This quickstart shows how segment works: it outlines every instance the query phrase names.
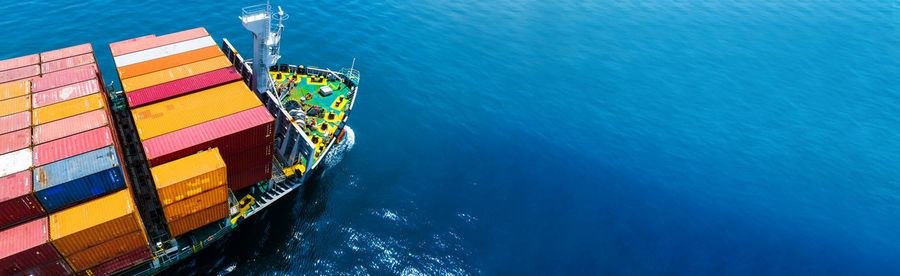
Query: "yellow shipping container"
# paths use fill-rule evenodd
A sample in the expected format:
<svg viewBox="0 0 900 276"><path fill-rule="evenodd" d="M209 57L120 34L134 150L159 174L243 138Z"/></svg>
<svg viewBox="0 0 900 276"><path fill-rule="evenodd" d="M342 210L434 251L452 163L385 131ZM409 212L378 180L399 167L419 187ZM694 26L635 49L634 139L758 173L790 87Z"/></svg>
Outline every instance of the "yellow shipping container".
<svg viewBox="0 0 900 276"><path fill-rule="evenodd" d="M162 208L168 222L178 220L200 211L221 203L227 202L228 195L226 186L221 186L209 191L207 191L199 194L171 204Z"/></svg>
<svg viewBox="0 0 900 276"><path fill-rule="evenodd" d="M167 223L171 236L176 237L190 231L214 222L220 221L228 216L228 203L223 203L206 209L176 221Z"/></svg>
<svg viewBox="0 0 900 276"><path fill-rule="evenodd" d="M90 247L66 257L65 258L75 271L81 271L97 265L103 262L134 250L142 246L147 247L149 243L142 231L135 231L116 238L92 247Z"/></svg>
<svg viewBox="0 0 900 276"><path fill-rule="evenodd" d="M65 118L79 114L99 109L105 107L103 96L99 93L95 93L87 96L77 98L54 104L38 108L33 110L33 125L38 125Z"/></svg>
<svg viewBox="0 0 900 276"><path fill-rule="evenodd" d="M30 80L21 80L7 83L0 84L0 100L4 100L13 98L25 95L30 94L31 84Z"/></svg>
<svg viewBox="0 0 900 276"><path fill-rule="evenodd" d="M49 229L51 242L63 256L68 256L92 246L97 245L134 231L142 231L141 223L129 190L126 189L49 215Z"/></svg>
<svg viewBox="0 0 900 276"><path fill-rule="evenodd" d="M232 65L230 61L224 56L220 56L213 58L207 59L187 64L145 74L129 78L122 80L122 85L123 89L126 93L148 87L200 74L227 67Z"/></svg>
<svg viewBox="0 0 900 276"><path fill-rule="evenodd" d="M167 133L219 118L255 107L260 106L261 102L241 80L220 86L145 106L132 110L137 130L142 141Z"/></svg>
<svg viewBox="0 0 900 276"><path fill-rule="evenodd" d="M12 114L17 113L31 109L31 99L29 95L13 98L0 101L0 116L4 116Z"/></svg>
<svg viewBox="0 0 900 276"><path fill-rule="evenodd" d="M218 147L188 156L151 168L151 172L157 191L160 201L164 207L175 202L227 184L227 179L226 166L219 152Z"/></svg>

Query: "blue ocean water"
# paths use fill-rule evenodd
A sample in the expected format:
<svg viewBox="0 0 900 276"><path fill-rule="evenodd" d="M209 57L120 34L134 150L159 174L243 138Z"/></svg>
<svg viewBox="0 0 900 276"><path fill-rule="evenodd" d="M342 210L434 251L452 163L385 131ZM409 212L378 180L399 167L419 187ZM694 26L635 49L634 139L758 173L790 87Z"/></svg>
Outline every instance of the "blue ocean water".
<svg viewBox="0 0 900 276"><path fill-rule="evenodd" d="M900 274L900 82L900 4L888 1L503 1L276 1L291 15L283 41L281 61L334 68L348 67L355 56L363 79L351 123L356 137L320 178L218 247L168 272L179 274L426 274L577 274ZM6 58L92 41L107 82L116 78L107 43L149 34L164 34L204 25L216 39L227 37L243 52L249 52L251 37L236 20L241 8L255 1L11 1L1 6L0 28L5 35L0 52Z"/></svg>

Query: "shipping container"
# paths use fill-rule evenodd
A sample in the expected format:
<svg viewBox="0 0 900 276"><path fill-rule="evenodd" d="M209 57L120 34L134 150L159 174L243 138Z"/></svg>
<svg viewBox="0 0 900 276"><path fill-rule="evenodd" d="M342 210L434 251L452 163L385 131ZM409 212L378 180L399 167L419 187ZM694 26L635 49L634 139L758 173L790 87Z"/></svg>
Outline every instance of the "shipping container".
<svg viewBox="0 0 900 276"><path fill-rule="evenodd" d="M41 77L32 81L32 93L36 93L41 91L64 86L97 78L99 71L96 64L89 64L45 74Z"/></svg>
<svg viewBox="0 0 900 276"><path fill-rule="evenodd" d="M104 262L125 254L141 247L147 247L148 243L142 231L135 231L91 247L85 249L68 256L64 257L69 263L75 271L81 271L100 264Z"/></svg>
<svg viewBox="0 0 900 276"><path fill-rule="evenodd" d="M151 168L151 172L157 191L160 202L165 206L188 197L226 185L226 166L217 148L213 148L208 150L157 166Z"/></svg>
<svg viewBox="0 0 900 276"><path fill-rule="evenodd" d="M80 114L33 127L32 132L34 146L47 142L108 125L108 118L105 110L99 109L89 112Z"/></svg>
<svg viewBox="0 0 900 276"><path fill-rule="evenodd" d="M257 183L271 178L272 163L264 164L242 171L228 172L228 186L233 191L238 191Z"/></svg>
<svg viewBox="0 0 900 276"><path fill-rule="evenodd" d="M44 165L84 153L112 145L112 135L108 127L99 128L80 133L56 140L38 145L33 148L33 164L35 167Z"/></svg>
<svg viewBox="0 0 900 276"><path fill-rule="evenodd" d="M126 66L117 67L120 79L125 79L177 66L204 60L224 55L220 49L216 46L211 46L187 51L156 59L146 61Z"/></svg>
<svg viewBox="0 0 900 276"><path fill-rule="evenodd" d="M213 189L175 202L163 207L163 211L165 215L167 222L172 222L186 217L190 215L219 204L228 202L228 192L227 187L223 185Z"/></svg>
<svg viewBox="0 0 900 276"><path fill-rule="evenodd" d="M77 275L86 276L102 276L111 275L122 270L147 261L151 259L151 252L148 246L142 246L142 247L104 262L101 264L79 273Z"/></svg>
<svg viewBox="0 0 900 276"><path fill-rule="evenodd" d="M4 71L17 68L38 64L40 60L38 54L33 54L31 55L14 58L0 61L0 71Z"/></svg>
<svg viewBox="0 0 900 276"><path fill-rule="evenodd" d="M15 275L18 276L39 276L62 275L70 275L74 273L74 272L64 260L60 259L51 262L31 269L25 272Z"/></svg>
<svg viewBox="0 0 900 276"><path fill-rule="evenodd" d="M106 194L126 187L123 173L115 149L109 146L38 167L33 168L34 195L45 209L49 212Z"/></svg>
<svg viewBox="0 0 900 276"><path fill-rule="evenodd" d="M0 116L0 134L3 134L27 128L31 126L31 111L24 111L6 116Z"/></svg>
<svg viewBox="0 0 900 276"><path fill-rule="evenodd" d="M88 43L83 44L60 49L47 52L41 53L41 63L47 63L52 61L69 57L76 56L93 52L92 46Z"/></svg>
<svg viewBox="0 0 900 276"><path fill-rule="evenodd" d="M89 80L64 86L50 89L36 93L32 95L32 108L36 109L45 106L77 98L100 92L100 85L98 79Z"/></svg>
<svg viewBox="0 0 900 276"><path fill-rule="evenodd" d="M227 203L223 203L193 214L179 220L168 223L168 227L171 234L174 238L183 234L214 222L218 222L228 217L229 212Z"/></svg>
<svg viewBox="0 0 900 276"><path fill-rule="evenodd" d="M208 47L213 47L217 46L214 40L208 36L193 39L157 47L113 57L117 67L123 67L170 56L177 54Z"/></svg>
<svg viewBox="0 0 900 276"><path fill-rule="evenodd" d="M10 152L20 150L29 147L31 144L31 129L23 129L5 134L0 134L0 154L5 154Z"/></svg>
<svg viewBox="0 0 900 276"><path fill-rule="evenodd" d="M0 177L2 177L23 171L28 169L32 167L33 162L32 155L32 150L29 148L25 148L20 150L1 155L0 156Z"/></svg>
<svg viewBox="0 0 900 276"><path fill-rule="evenodd" d="M127 93L136 90L196 75L231 66L230 62L225 56L221 56L170 68L121 80L123 89Z"/></svg>
<svg viewBox="0 0 900 276"><path fill-rule="evenodd" d="M47 218L40 218L0 231L0 274L5 275L11 275L29 270L35 267L60 259L60 257L48 241L48 222Z"/></svg>
<svg viewBox="0 0 900 276"><path fill-rule="evenodd" d="M194 92L239 80L243 78L234 67L229 66L224 68L169 82L133 91L126 94L129 105L134 108Z"/></svg>
<svg viewBox="0 0 900 276"><path fill-rule="evenodd" d="M38 125L50 122L83 113L103 108L105 107L105 101L102 94L97 94L93 94L54 104L38 108L33 110L33 116L32 120L33 124Z"/></svg>
<svg viewBox="0 0 900 276"><path fill-rule="evenodd" d="M270 143L274 138L274 120L263 105L247 110L171 132L146 140L142 143L148 162L151 166L155 166L178 159L208 148L218 148L221 155L226 156L241 152L254 146Z"/></svg>
<svg viewBox="0 0 900 276"><path fill-rule="evenodd" d="M0 84L0 100L4 100L17 97L23 96L31 93L31 82L30 78L25 80L16 81L5 83Z"/></svg>
<svg viewBox="0 0 900 276"><path fill-rule="evenodd" d="M63 256L68 256L89 247L94 246L132 232L140 231L142 226L129 190L122 190L49 215L49 229L51 243Z"/></svg>
<svg viewBox="0 0 900 276"><path fill-rule="evenodd" d="M34 218L44 213L44 211L38 203L32 192L32 174L30 170L21 171L4 177L0 177L0 230L9 226L15 223Z"/></svg>
<svg viewBox="0 0 900 276"><path fill-rule="evenodd" d="M30 65L28 66L22 67L8 70L0 72L0 83L3 83L35 77L40 75L40 65Z"/></svg>
<svg viewBox="0 0 900 276"><path fill-rule="evenodd" d="M31 99L29 95L17 97L0 101L0 116L6 116L21 112L31 110Z"/></svg>
<svg viewBox="0 0 900 276"><path fill-rule="evenodd" d="M110 44L111 52L113 56L118 56L139 51L188 40L203 37L209 35L203 27L188 30L165 35L157 37L150 35L134 39L118 42Z"/></svg>
<svg viewBox="0 0 900 276"><path fill-rule="evenodd" d="M266 163L271 164L273 161L274 141L270 140L268 142L240 152L231 154L227 156L223 156L223 159L228 166L228 170L238 172Z"/></svg>
<svg viewBox="0 0 900 276"><path fill-rule="evenodd" d="M92 53L88 53L80 55L65 58L43 63L41 65L41 73L44 74L76 67L79 66L95 63L94 54Z"/></svg>
<svg viewBox="0 0 900 276"><path fill-rule="evenodd" d="M228 84L149 105L132 110L139 136L143 140L219 118L255 107L261 106L261 102L247 87L243 82L233 82Z"/></svg>

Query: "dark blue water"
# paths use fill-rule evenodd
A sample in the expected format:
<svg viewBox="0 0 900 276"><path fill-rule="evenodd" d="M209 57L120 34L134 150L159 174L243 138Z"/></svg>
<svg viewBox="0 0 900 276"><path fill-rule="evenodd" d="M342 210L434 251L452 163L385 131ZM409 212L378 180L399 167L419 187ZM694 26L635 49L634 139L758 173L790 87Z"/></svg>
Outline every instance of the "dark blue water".
<svg viewBox="0 0 900 276"><path fill-rule="evenodd" d="M355 56L363 76L351 124L356 142L318 179L252 225L242 227L223 247L209 251L170 272L206 274L551 274L900 274L900 43L900 5L890 1L811 1L772 3L757 1L393 1L280 1L289 14L281 61L334 68L347 67ZM12 57L92 41L108 81L116 78L106 44L147 34L163 34L204 25L217 39L227 37L248 55L251 37L236 20L241 8L253 1L101 1L26 2L6 3L1 6L2 57Z"/></svg>

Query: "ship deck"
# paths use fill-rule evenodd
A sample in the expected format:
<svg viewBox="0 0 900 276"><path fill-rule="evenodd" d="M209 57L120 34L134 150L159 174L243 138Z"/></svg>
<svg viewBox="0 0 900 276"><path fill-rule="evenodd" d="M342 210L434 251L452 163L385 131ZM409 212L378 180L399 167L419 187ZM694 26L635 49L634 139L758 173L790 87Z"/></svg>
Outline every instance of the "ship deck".
<svg viewBox="0 0 900 276"><path fill-rule="evenodd" d="M304 122L294 121L307 135L315 145L316 152L315 157L319 157L325 149L328 144L336 136L335 131L345 115L345 111L350 100L350 89L338 80L330 81L325 77L310 76L296 73L286 73L278 71L271 71L270 74L279 87L293 83L293 88L288 95L281 100L283 104L287 105L289 101L295 101L300 104L301 109L305 111L314 106L320 107L324 111L315 116L307 116ZM318 91L323 85L331 88L332 94L328 96L322 96Z"/></svg>

